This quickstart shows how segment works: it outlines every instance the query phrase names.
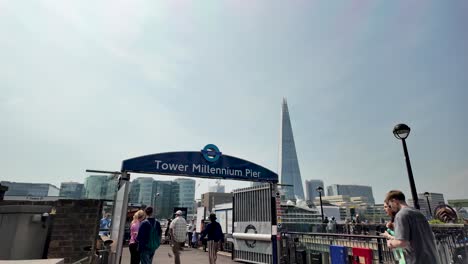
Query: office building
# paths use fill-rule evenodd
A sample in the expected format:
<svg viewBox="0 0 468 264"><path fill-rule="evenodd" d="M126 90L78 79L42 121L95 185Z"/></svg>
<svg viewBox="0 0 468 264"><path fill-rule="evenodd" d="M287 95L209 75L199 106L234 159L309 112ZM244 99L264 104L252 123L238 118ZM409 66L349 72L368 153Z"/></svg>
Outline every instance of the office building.
<svg viewBox="0 0 468 264"><path fill-rule="evenodd" d="M139 201L139 183L134 181L132 181L131 183L130 181L129 194L129 203L136 204L140 204Z"/></svg>
<svg viewBox="0 0 468 264"><path fill-rule="evenodd" d="M8 188L4 195L7 196L13 196L46 197L51 196L58 197L59 195L60 189L55 186L51 184L41 183L23 183L17 182L1 181L0 184L3 186L9 187Z"/></svg>
<svg viewBox="0 0 468 264"><path fill-rule="evenodd" d="M367 220L371 223L384 223L390 220L390 217L385 213L383 204L376 204L372 206L367 206L362 212Z"/></svg>
<svg viewBox="0 0 468 264"><path fill-rule="evenodd" d="M356 185L348 185L334 184L332 185L327 187L327 196L345 195L351 197L367 197L368 199L369 204L373 204L375 203L372 190L372 187L368 186Z"/></svg>
<svg viewBox="0 0 468 264"><path fill-rule="evenodd" d="M153 185L156 193L154 205L155 205L155 214L156 218L161 219L173 218L173 213L174 207L178 207L179 203L179 183L172 181L154 181Z"/></svg>
<svg viewBox="0 0 468 264"><path fill-rule="evenodd" d="M336 195L332 196L322 196L322 203L325 204L330 204L339 206L343 205L347 205L351 203L351 200L349 196L345 195ZM314 202L316 206L318 204L320 204L320 198L318 197L316 197Z"/></svg>
<svg viewBox="0 0 468 264"><path fill-rule="evenodd" d="M190 214L194 214L195 198L195 187L196 181L192 179L179 178L174 180L174 182L178 183L179 187L179 200L178 207L182 207L187 208L187 213Z"/></svg>
<svg viewBox="0 0 468 264"><path fill-rule="evenodd" d="M91 199L114 200L117 190L118 181L116 177L112 176L90 175L85 180L85 198Z"/></svg>
<svg viewBox="0 0 468 264"><path fill-rule="evenodd" d="M153 186L154 179L150 177L139 177L132 181L132 195L131 193L132 199L131 203L136 203L143 204L147 206L153 206L154 200L156 193ZM139 190L137 191L137 193L135 189Z"/></svg>
<svg viewBox="0 0 468 264"><path fill-rule="evenodd" d="M445 204L445 200L443 194L439 193L429 193L429 195L427 199L424 194L425 193L419 193L418 196L418 202L420 207L420 211L428 218L432 218L437 207L438 206L442 204ZM414 207L414 203L413 199L409 198L409 200L407 197L407 202L409 206ZM430 206L431 206L431 210L429 210L429 208L427 200L429 200Z"/></svg>
<svg viewBox="0 0 468 264"><path fill-rule="evenodd" d="M305 182L306 196L306 200L309 201L314 201L316 197L319 197L319 194L317 190L318 187L322 187L324 191L325 190L324 185L322 180L306 180ZM322 193L323 196L326 193Z"/></svg>
<svg viewBox="0 0 468 264"><path fill-rule="evenodd" d="M83 197L84 193L84 184L79 183L75 182L62 182L60 187L60 191L59 196L62 198L76 199L80 199Z"/></svg>
<svg viewBox="0 0 468 264"><path fill-rule="evenodd" d="M427 200L429 200L429 203L431 208L430 212L434 213L437 206L445 204L445 202L444 195L440 193L428 193L428 197L425 196L424 193L420 193L419 192L418 197L420 201L422 198L423 202L421 204L420 202L420 207L426 209L426 211L429 211L429 207L427 203Z"/></svg>
<svg viewBox="0 0 468 264"><path fill-rule="evenodd" d="M420 212L424 214L427 218L430 218L430 215L426 200L422 198L418 198L418 202L420 206ZM412 198L406 198L408 206L415 208L414 207L414 202Z"/></svg>
<svg viewBox="0 0 468 264"><path fill-rule="evenodd" d="M289 113L288 106L285 98L283 99L281 115L280 137L279 156L279 176L281 184L292 185L281 187L284 191L285 197L288 200L292 200L299 199L304 200L304 193L295 144Z"/></svg>

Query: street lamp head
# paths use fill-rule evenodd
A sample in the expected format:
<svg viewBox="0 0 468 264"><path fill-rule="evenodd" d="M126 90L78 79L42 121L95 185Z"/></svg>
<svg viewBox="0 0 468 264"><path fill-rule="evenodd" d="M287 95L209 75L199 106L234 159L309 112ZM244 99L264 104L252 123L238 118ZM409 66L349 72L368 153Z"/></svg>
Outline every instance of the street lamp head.
<svg viewBox="0 0 468 264"><path fill-rule="evenodd" d="M323 192L323 188L320 186L319 187L318 186L316 190L318 191L316 192L322 193Z"/></svg>
<svg viewBox="0 0 468 264"><path fill-rule="evenodd" d="M394 136L398 139L402 139L403 140L407 138L410 132L410 127L405 124L398 124L394 127L393 132Z"/></svg>
<svg viewBox="0 0 468 264"><path fill-rule="evenodd" d="M426 198L430 196L429 192L424 192L424 195Z"/></svg>

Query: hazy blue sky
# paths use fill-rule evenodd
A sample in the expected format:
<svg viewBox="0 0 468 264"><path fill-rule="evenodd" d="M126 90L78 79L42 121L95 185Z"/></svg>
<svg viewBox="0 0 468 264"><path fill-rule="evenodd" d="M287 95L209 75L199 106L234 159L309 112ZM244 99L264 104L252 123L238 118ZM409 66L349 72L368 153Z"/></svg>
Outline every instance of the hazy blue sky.
<svg viewBox="0 0 468 264"><path fill-rule="evenodd" d="M121 160L146 154L183 150L199 150L208 143L217 144L223 153L244 158L277 171L281 97L288 100L303 180L323 179L326 185L337 183L364 184L373 186L376 201L381 201L386 190L398 188L410 194L401 143L392 136L393 125L406 122L412 129L408 144L418 191L442 192L449 198L466 198L468 173L468 33L468 1L441 1L155 1L0 1L0 78L1 180L60 183L68 180L81 181L86 177L85 169L120 170ZM203 180L196 195L203 193L214 180ZM226 182L228 191L245 183Z"/></svg>

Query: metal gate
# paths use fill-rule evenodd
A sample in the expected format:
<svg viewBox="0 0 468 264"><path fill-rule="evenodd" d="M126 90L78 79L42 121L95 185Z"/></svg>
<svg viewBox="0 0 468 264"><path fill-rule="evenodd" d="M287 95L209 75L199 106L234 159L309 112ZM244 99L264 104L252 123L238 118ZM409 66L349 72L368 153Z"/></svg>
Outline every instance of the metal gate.
<svg viewBox="0 0 468 264"><path fill-rule="evenodd" d="M274 185L270 184L266 184L258 186L238 189L233 192L234 196L233 207L233 235L234 241L233 260L251 263L268 263L266 264L276 263L276 240L274 239L276 226L272 228L272 224L276 224L275 205L273 191Z"/></svg>

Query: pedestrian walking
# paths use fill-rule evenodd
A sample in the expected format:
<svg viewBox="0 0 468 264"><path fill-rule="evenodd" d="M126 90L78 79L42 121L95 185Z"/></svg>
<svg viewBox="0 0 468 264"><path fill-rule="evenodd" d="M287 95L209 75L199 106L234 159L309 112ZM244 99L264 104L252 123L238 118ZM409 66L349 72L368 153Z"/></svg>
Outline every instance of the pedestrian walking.
<svg viewBox="0 0 468 264"><path fill-rule="evenodd" d="M188 224L187 231L188 241L189 247L192 247L192 242L193 230L195 229L194 224L194 220L191 220L189 226Z"/></svg>
<svg viewBox="0 0 468 264"><path fill-rule="evenodd" d="M198 235L196 231L196 229L194 229L192 233L192 248L197 248L198 239Z"/></svg>
<svg viewBox="0 0 468 264"><path fill-rule="evenodd" d="M224 240L224 235L222 231L222 229L220 225L216 220L216 216L213 212L209 217L211 223L209 223L203 231L201 235L201 239L202 239L206 236L207 236L207 240L209 257L209 263L211 264L215 264L217 259L217 253L218 249L221 245Z"/></svg>
<svg viewBox="0 0 468 264"><path fill-rule="evenodd" d="M186 237L186 232L187 224L184 218L182 217L183 213L180 209L175 214L176 218L171 222L170 227L170 232L172 240L172 250L174 254L174 263L176 264L180 264L180 254L181 246L185 243Z"/></svg>
<svg viewBox="0 0 468 264"><path fill-rule="evenodd" d="M159 247L161 242L162 232L160 223L154 218L153 213L153 207L146 207L145 211L147 219L141 222L138 233L137 237L138 245L138 249L140 253L140 258L141 264L151 264L155 252Z"/></svg>
<svg viewBox="0 0 468 264"><path fill-rule="evenodd" d="M172 221L172 219L167 219L166 227L164 236L165 238L165 243L169 244L169 245L171 244L170 229L170 225Z"/></svg>
<svg viewBox="0 0 468 264"><path fill-rule="evenodd" d="M140 254L138 250L138 244L137 237L140 225L141 222L144 221L146 216L144 210L140 210L135 213L133 217L133 221L131 222L130 231L130 235L129 248L131 256L131 264L139 264L140 262Z"/></svg>
<svg viewBox="0 0 468 264"><path fill-rule="evenodd" d="M404 248L406 262L410 264L435 264L440 263L438 253L436 249L434 236L431 228L425 216L420 211L408 206L405 200L405 196L401 191L395 190L391 190L387 195L385 199L385 203L390 206L391 210L396 213L394 222L395 230L395 234L394 239L387 240L387 246L392 249L395 248Z"/></svg>

